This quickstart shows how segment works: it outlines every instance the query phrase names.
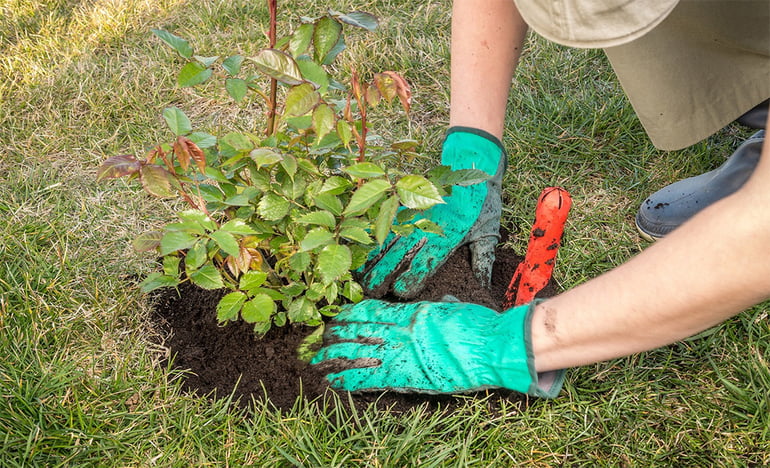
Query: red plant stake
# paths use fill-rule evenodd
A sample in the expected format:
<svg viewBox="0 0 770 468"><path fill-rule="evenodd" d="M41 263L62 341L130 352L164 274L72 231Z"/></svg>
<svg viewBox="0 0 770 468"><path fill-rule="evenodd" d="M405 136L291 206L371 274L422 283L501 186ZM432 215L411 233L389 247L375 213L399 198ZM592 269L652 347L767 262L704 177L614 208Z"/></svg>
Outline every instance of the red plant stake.
<svg viewBox="0 0 770 468"><path fill-rule="evenodd" d="M572 203L570 194L565 190L559 187L548 187L541 192L535 212L535 217L525 258L518 266L505 295L503 307L508 308L530 302L548 283L551 277L559 247L561 243L565 223Z"/></svg>

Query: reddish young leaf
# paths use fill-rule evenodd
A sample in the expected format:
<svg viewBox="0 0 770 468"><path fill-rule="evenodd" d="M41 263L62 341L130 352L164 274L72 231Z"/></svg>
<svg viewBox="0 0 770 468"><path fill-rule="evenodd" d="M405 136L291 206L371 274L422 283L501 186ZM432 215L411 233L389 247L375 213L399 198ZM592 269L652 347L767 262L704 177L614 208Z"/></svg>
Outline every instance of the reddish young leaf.
<svg viewBox="0 0 770 468"><path fill-rule="evenodd" d="M376 85L371 84L366 87L365 97L366 95L366 102L373 107L376 107L379 103L382 97L380 92Z"/></svg>
<svg viewBox="0 0 770 468"><path fill-rule="evenodd" d="M177 139L185 149L196 165L201 174L205 174L206 166L206 158L204 152L193 141L186 137L181 136Z"/></svg>
<svg viewBox="0 0 770 468"><path fill-rule="evenodd" d="M295 60L288 54L280 50L272 49L262 49L255 57L250 58L261 72L274 79L290 86L297 85L303 82L304 80Z"/></svg>
<svg viewBox="0 0 770 468"><path fill-rule="evenodd" d="M181 136L176 139L173 145L173 151L176 156L179 163L183 171L187 171L190 161L191 157L186 145L181 141Z"/></svg>
<svg viewBox="0 0 770 468"><path fill-rule="evenodd" d="M412 95L410 87L407 81L398 73L391 71L386 71L382 73L393 79L396 89L396 93L398 96L403 108L406 113L409 113Z"/></svg>
<svg viewBox="0 0 770 468"><path fill-rule="evenodd" d="M224 263L227 268L234 277L238 277L240 273L239 267L237 263L237 258L231 255L230 255L225 259Z"/></svg>
<svg viewBox="0 0 770 468"><path fill-rule="evenodd" d="M351 107L351 100L349 96L348 97L347 101L346 99L346 104L343 111L343 118L347 121L352 123L354 120Z"/></svg>
<svg viewBox="0 0 770 468"><path fill-rule="evenodd" d="M390 104L395 97L398 97L405 112L409 112L411 104L411 90L409 85L403 77L397 73L392 71L387 71L375 74L374 79L374 83L384 99Z"/></svg>
<svg viewBox="0 0 770 468"><path fill-rule="evenodd" d="M351 78L351 85L355 99L360 102L362 95L362 87L358 77L357 71L353 70Z"/></svg>
<svg viewBox="0 0 770 468"><path fill-rule="evenodd" d="M133 155L127 154L110 157L97 169L97 181L104 179L112 179L135 174L141 169L141 162Z"/></svg>
<svg viewBox="0 0 770 468"><path fill-rule="evenodd" d="M396 97L396 93L394 80L389 76L382 73L376 73L374 76L373 81L375 85L380 92L381 96L389 103Z"/></svg>

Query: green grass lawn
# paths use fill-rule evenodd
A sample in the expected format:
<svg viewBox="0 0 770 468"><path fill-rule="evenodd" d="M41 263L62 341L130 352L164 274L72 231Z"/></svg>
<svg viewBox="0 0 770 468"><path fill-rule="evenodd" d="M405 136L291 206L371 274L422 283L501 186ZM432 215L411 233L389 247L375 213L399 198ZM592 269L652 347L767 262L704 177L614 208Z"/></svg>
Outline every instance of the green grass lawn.
<svg viewBox="0 0 770 468"><path fill-rule="evenodd" d="M180 62L148 30L163 27L186 37L209 55L238 51L246 55L264 47L267 9L260 0L33 0L6 0L0 7L0 466L555 466L760 466L770 464L770 338L769 303L761 304L699 336L662 349L570 371L559 399L532 401L527 409L490 414L482 402L471 400L463 411L442 417L418 411L403 416L371 411L348 415L300 403L289 413L265 408L249 413L229 408L227 400L214 402L180 393L178 376L158 364L166 351L152 342L148 300L136 289L137 278L153 270L153 258L134 253L129 242L135 235L174 216L169 205L144 196L135 186L121 182L95 184L95 168L110 155L141 152L168 136L159 113L168 105L179 105L200 127L262 128L261 113L247 105L222 105L209 90L176 89L174 80ZM537 195L545 185L562 185L573 194L574 204L555 275L562 288L570 288L621 263L646 247L633 228L633 215L645 196L670 182L716 167L750 131L734 126L684 151L662 152L651 146L601 52L564 49L531 35L513 86L505 142L511 160L505 184L504 226L515 233L514 247L523 253ZM344 11L359 9L377 14L383 22L376 34L356 34L339 69L344 75L354 63L403 73L411 83L415 94L411 122L396 114L383 117L382 135L422 140L425 151L435 156L448 118L450 1L332 0L327 6ZM315 2L279 0L286 21L296 25L300 16L324 13Z"/></svg>

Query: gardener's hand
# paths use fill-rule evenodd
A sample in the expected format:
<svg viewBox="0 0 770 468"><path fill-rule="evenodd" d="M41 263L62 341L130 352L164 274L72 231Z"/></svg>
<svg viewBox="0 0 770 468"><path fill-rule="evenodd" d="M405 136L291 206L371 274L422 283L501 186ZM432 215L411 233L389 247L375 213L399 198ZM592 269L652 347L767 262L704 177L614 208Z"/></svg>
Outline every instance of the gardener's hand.
<svg viewBox="0 0 770 468"><path fill-rule="evenodd" d="M392 304L377 300L368 300L347 307L327 327L324 337L325 345L310 363L338 370L327 375L331 387L353 392L390 390L399 392L444 393L459 393L491 388L504 388L535 396L551 398L557 395L563 383L564 371L551 372L538 375L535 370L530 337L530 318L535 304L523 305L501 313L479 305L459 302Z"/></svg>
<svg viewBox="0 0 770 468"><path fill-rule="evenodd" d="M476 168L493 176L485 182L469 186L453 186L451 196L445 197L445 204L437 205L426 211L422 216L442 227L443 236L416 230L412 235L401 237L390 234L381 248L372 253L368 262L361 270L363 288L370 296L381 297L391 289L398 296L407 298L413 297L423 288L425 283L458 247L470 243L473 271L482 286L487 286L490 280L495 247L499 240L499 224L501 213L501 201L500 188L506 163L506 156L501 143L496 137L484 131L462 127L453 127L448 130L443 146L441 162L454 170Z"/></svg>

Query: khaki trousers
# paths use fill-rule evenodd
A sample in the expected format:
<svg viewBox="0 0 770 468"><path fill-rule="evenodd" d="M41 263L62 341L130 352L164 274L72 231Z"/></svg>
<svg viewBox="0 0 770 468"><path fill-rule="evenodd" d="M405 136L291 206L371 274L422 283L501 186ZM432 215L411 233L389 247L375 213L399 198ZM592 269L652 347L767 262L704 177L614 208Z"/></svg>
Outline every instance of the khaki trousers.
<svg viewBox="0 0 770 468"><path fill-rule="evenodd" d="M673 150L689 146L711 135L762 101L770 97L770 0L682 0L662 23L642 37L624 45L604 49L631 103L654 145L660 149Z"/></svg>

